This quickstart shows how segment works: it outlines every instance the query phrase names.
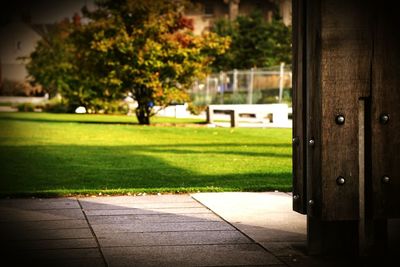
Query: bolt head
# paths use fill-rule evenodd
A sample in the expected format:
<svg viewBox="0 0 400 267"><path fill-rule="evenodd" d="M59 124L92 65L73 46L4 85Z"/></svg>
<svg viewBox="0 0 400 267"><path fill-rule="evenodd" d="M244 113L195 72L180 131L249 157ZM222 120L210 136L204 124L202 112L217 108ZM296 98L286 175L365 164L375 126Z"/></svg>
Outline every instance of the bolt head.
<svg viewBox="0 0 400 267"><path fill-rule="evenodd" d="M381 124L386 124L388 123L390 118L388 114L382 113L379 119L379 120Z"/></svg>
<svg viewBox="0 0 400 267"><path fill-rule="evenodd" d="M314 204L314 200L310 199L308 202L309 206L313 206Z"/></svg>
<svg viewBox="0 0 400 267"><path fill-rule="evenodd" d="M298 137L294 137L292 140L292 143L295 145L299 145L299 138Z"/></svg>
<svg viewBox="0 0 400 267"><path fill-rule="evenodd" d="M308 143L309 143L309 147L310 145L311 147L315 145L315 140L314 139L310 139Z"/></svg>
<svg viewBox="0 0 400 267"><path fill-rule="evenodd" d="M336 183L339 185L344 185L346 181L344 177L340 176L336 179Z"/></svg>
<svg viewBox="0 0 400 267"><path fill-rule="evenodd" d="M382 178L382 182L386 184L388 184L390 181L390 177L386 176L383 176Z"/></svg>
<svg viewBox="0 0 400 267"><path fill-rule="evenodd" d="M337 115L335 119L336 124L341 125L343 125L345 123L345 119L344 115L340 114L341 115Z"/></svg>
<svg viewBox="0 0 400 267"><path fill-rule="evenodd" d="M297 200L301 197L297 194L295 194L294 196L293 194L293 199L296 200Z"/></svg>

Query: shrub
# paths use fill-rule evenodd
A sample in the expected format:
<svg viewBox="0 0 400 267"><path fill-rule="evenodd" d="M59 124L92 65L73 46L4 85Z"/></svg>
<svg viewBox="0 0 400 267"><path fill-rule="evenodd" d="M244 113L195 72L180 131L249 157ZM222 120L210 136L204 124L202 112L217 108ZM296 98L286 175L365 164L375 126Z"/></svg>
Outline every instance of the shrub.
<svg viewBox="0 0 400 267"><path fill-rule="evenodd" d="M72 110L66 101L59 97L54 97L46 102L43 107L43 110L47 112L54 113L67 113L72 112Z"/></svg>
<svg viewBox="0 0 400 267"><path fill-rule="evenodd" d="M31 103L22 103L17 105L17 108L19 112L33 112L35 108L35 107L36 106Z"/></svg>
<svg viewBox="0 0 400 267"><path fill-rule="evenodd" d="M189 103L187 108L191 114L196 115L198 115L205 111L207 107L207 105L197 105L193 103Z"/></svg>
<svg viewBox="0 0 400 267"><path fill-rule="evenodd" d="M92 111L92 113L113 114L128 114L129 110L129 108L128 103L126 103L122 101L105 101L98 99L93 99L95 100L91 101L91 105L87 108Z"/></svg>

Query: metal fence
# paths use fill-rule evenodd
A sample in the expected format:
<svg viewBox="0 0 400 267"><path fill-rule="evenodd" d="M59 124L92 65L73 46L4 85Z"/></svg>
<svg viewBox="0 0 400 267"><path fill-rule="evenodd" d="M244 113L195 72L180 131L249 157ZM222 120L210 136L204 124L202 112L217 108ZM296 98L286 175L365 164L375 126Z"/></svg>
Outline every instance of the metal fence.
<svg viewBox="0 0 400 267"><path fill-rule="evenodd" d="M191 98L195 105L222 104L257 104L286 103L291 105L292 91L291 85L292 83L292 77L291 66L286 66L282 63L280 66L264 69L236 70L209 75L205 80L195 82L190 91Z"/></svg>

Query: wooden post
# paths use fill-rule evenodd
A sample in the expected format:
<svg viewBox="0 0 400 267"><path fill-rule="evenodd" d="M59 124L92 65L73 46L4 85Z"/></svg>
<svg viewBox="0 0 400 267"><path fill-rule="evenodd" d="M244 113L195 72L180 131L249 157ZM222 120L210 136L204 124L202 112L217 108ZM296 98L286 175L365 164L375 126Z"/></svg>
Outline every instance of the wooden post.
<svg viewBox="0 0 400 267"><path fill-rule="evenodd" d="M206 120L208 124L212 124L214 120L214 118L213 120L214 114L213 115L214 111L213 110L209 105L206 110Z"/></svg>
<svg viewBox="0 0 400 267"><path fill-rule="evenodd" d="M282 101L283 93L284 77L284 68L285 64L283 61L280 65L280 69L279 84L279 103L283 102Z"/></svg>
<svg viewBox="0 0 400 267"><path fill-rule="evenodd" d="M234 69L233 72L233 83L232 90L234 94L237 92L238 86L238 82L237 77L238 73L237 69Z"/></svg>
<svg viewBox="0 0 400 267"><path fill-rule="evenodd" d="M224 104L224 91L226 90L225 85L226 87L226 75L225 73L221 71L220 74L219 81L220 79L220 104Z"/></svg>
<svg viewBox="0 0 400 267"><path fill-rule="evenodd" d="M382 4L377 1L293 0L293 7L293 91L294 122L293 127L293 209L308 216L308 246L310 254L336 254L339 249L341 255L363 255L385 251L387 218L400 218L400 74L400 42L398 36L399 17L389 4Z"/></svg>
<svg viewBox="0 0 400 267"><path fill-rule="evenodd" d="M252 104L253 98L253 94L254 78L254 68L251 68L249 73L247 93L247 104Z"/></svg>

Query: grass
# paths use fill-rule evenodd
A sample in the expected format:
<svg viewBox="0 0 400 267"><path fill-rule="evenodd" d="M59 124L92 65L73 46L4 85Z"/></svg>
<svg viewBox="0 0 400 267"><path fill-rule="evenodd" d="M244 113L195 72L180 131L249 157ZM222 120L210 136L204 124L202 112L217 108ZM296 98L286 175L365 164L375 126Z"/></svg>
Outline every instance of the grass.
<svg viewBox="0 0 400 267"><path fill-rule="evenodd" d="M291 129L208 128L200 124L201 120L182 120L167 118L155 118L156 126L138 126L133 117L124 116L29 113L0 113L0 196L64 196L69 195L104 194L166 193L208 191L261 191L274 190L287 191L291 190ZM176 127L180 125L192 127Z"/></svg>

